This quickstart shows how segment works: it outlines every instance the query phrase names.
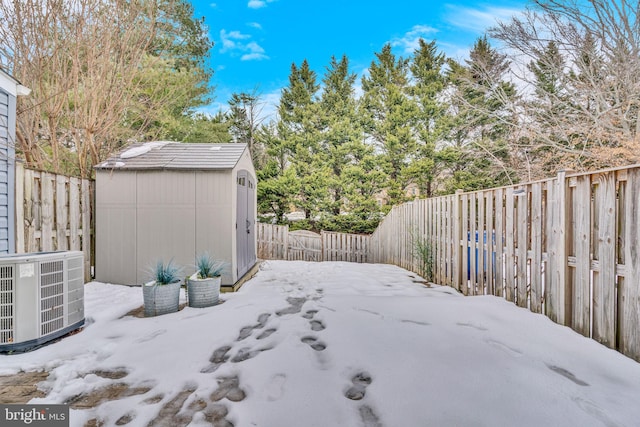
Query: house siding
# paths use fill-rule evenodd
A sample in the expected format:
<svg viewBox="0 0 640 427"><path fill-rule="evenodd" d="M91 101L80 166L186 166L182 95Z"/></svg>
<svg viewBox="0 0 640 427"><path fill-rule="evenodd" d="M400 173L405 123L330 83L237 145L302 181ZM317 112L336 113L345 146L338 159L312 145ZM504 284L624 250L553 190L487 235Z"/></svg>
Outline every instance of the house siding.
<svg viewBox="0 0 640 427"><path fill-rule="evenodd" d="M15 151L14 147L15 135L15 117L16 101L15 97L2 88L0 88L0 254L15 253Z"/></svg>

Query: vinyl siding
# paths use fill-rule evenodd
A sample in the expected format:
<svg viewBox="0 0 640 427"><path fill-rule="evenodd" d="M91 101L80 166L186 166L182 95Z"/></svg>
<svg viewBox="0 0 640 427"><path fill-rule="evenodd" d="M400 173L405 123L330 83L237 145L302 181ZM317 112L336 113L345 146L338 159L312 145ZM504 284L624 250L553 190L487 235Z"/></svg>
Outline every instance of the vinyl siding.
<svg viewBox="0 0 640 427"><path fill-rule="evenodd" d="M0 88L0 254L7 254L15 252L14 234L14 217L15 203L14 199L15 163L15 152L14 148L15 134L15 98L6 91Z"/></svg>

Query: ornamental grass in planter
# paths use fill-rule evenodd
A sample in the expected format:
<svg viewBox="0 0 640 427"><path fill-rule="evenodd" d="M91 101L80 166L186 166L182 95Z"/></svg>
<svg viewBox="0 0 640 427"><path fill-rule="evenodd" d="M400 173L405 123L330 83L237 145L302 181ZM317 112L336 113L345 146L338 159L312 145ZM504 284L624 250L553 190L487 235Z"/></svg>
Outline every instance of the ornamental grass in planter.
<svg viewBox="0 0 640 427"><path fill-rule="evenodd" d="M158 261L156 265L151 271L153 280L143 285L144 313L145 317L151 317L170 313L177 312L179 308L179 299L181 284L179 275L181 270L178 266L175 266L171 260L165 265L163 261Z"/></svg>
<svg viewBox="0 0 640 427"><path fill-rule="evenodd" d="M221 277L226 269L226 263L212 258L207 252L197 257L196 262L197 271L187 279L187 285L188 303L189 307L193 307L200 308L212 306L218 303L220 291Z"/></svg>

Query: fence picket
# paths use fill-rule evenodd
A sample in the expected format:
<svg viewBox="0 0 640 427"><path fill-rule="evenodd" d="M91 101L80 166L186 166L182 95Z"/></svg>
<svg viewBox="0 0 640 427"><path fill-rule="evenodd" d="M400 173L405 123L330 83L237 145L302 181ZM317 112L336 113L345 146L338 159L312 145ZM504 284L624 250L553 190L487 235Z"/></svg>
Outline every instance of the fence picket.
<svg viewBox="0 0 640 427"><path fill-rule="evenodd" d="M28 169L19 164L16 167L16 253L65 250L80 250L84 252L85 262L85 281L90 281L93 262L91 216L93 211L92 181Z"/></svg>
<svg viewBox="0 0 640 427"><path fill-rule="evenodd" d="M596 206L594 211L596 214L597 236L595 240L596 247L594 252L598 265L598 271L594 272L593 289L593 300L599 303L594 305L592 335L595 340L609 347L614 348L616 343L615 292L616 279L615 275L616 267L616 180L613 172L598 175L598 184L596 188Z"/></svg>
<svg viewBox="0 0 640 427"><path fill-rule="evenodd" d="M528 253L529 239L528 240L529 223L528 190L525 186L520 193L516 196L516 213L517 223L515 224L516 228L517 243L515 249L517 270L515 282L516 286L516 302L519 307L528 307L528 291L527 293L529 279L528 268Z"/></svg>
<svg viewBox="0 0 640 427"><path fill-rule="evenodd" d="M510 187L506 189L505 200L505 218L506 216L505 226L505 297L508 301L515 302L515 282L516 278L515 269L516 264L515 255L515 245L514 220L515 216L514 203L514 189Z"/></svg>
<svg viewBox="0 0 640 427"><path fill-rule="evenodd" d="M624 257L625 265L625 275L623 285L619 291L622 304L619 308L620 312L620 329L619 336L621 353L640 361L640 234L640 167L627 172L625 203Z"/></svg>
<svg viewBox="0 0 640 427"><path fill-rule="evenodd" d="M574 218L573 230L575 265L573 273L573 280L571 292L572 296L572 328L583 335L590 337L590 307L591 259L590 255L591 243L591 184L590 175L577 177L577 183L574 192L574 200L573 204Z"/></svg>
<svg viewBox="0 0 640 427"><path fill-rule="evenodd" d="M532 256L530 262L530 281L531 285L530 294L530 310L537 313L542 313L542 248L543 224L542 220L543 216L542 191L542 182L532 184L531 189L531 250Z"/></svg>
<svg viewBox="0 0 640 427"><path fill-rule="evenodd" d="M503 189L500 188L495 190L495 236L496 248L495 287L495 291L494 295L500 297L504 296L504 220L505 216L504 211L504 196Z"/></svg>

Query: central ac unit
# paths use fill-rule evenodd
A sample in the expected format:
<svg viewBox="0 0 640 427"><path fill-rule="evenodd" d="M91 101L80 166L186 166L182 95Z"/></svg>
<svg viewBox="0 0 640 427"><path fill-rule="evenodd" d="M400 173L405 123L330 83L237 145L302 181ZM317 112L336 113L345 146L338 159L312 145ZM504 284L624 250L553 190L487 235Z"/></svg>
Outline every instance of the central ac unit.
<svg viewBox="0 0 640 427"><path fill-rule="evenodd" d="M84 322L84 253L77 251L52 252L8 255L0 257L0 352L26 351L57 338L83 326Z"/></svg>

